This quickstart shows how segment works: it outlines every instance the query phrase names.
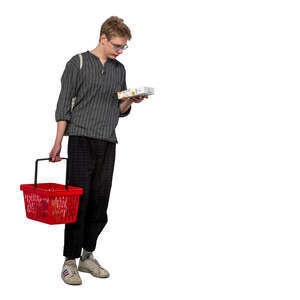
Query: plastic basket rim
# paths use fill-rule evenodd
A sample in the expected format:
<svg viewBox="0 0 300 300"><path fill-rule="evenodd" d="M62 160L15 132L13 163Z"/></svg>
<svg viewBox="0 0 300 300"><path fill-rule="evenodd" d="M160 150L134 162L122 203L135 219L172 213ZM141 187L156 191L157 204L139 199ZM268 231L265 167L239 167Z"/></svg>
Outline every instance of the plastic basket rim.
<svg viewBox="0 0 300 300"><path fill-rule="evenodd" d="M63 195L61 194L70 195L79 195L83 194L83 188L79 187L72 186L68 185L68 190L65 189L65 185L56 183L38 183L36 188L35 186L34 188L34 184L21 184L20 186L20 190L24 192L39 193L47 194L52 195ZM57 189L51 190L41 187L41 185L51 185Z"/></svg>

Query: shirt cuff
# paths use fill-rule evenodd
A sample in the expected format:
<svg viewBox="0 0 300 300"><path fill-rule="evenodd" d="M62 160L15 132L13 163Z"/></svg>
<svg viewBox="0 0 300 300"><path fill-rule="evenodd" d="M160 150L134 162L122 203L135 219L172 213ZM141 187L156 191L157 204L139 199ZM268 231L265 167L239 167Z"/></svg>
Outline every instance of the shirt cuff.
<svg viewBox="0 0 300 300"><path fill-rule="evenodd" d="M123 112L125 113L120 113L119 117L123 117L127 116L130 112L131 110L131 106L130 106L127 111Z"/></svg>
<svg viewBox="0 0 300 300"><path fill-rule="evenodd" d="M59 115L58 113L55 117L56 122L61 121L70 121L71 119L71 115L67 114L69 115Z"/></svg>

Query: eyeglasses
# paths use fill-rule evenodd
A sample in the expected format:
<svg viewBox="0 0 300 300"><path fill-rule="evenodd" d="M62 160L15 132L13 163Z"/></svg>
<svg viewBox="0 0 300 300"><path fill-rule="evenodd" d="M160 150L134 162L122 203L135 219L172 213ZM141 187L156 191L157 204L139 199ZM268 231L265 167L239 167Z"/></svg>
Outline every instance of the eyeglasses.
<svg viewBox="0 0 300 300"><path fill-rule="evenodd" d="M119 51L120 49L125 50L128 48L128 45L123 45L125 46L113 44L110 40L109 42L113 45L115 51Z"/></svg>

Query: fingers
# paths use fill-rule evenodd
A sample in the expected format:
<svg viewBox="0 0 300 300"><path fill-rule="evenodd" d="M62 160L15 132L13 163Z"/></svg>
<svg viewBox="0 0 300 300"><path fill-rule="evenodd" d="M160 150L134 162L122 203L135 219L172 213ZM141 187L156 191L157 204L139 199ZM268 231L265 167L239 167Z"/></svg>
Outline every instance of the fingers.
<svg viewBox="0 0 300 300"><path fill-rule="evenodd" d="M50 159L51 157L51 162L54 162L55 160L55 155L53 149L52 150L49 155Z"/></svg>
<svg viewBox="0 0 300 300"><path fill-rule="evenodd" d="M51 160L50 162L57 162L61 161L61 158L58 156L50 156Z"/></svg>
<svg viewBox="0 0 300 300"><path fill-rule="evenodd" d="M140 95L142 96L137 96L130 98L136 103L140 103L144 98L148 98L148 95Z"/></svg>
<svg viewBox="0 0 300 300"><path fill-rule="evenodd" d="M137 100L141 100L145 98L148 98L148 96L146 93L145 95L135 96L126 97L122 97L122 100L128 100L128 99L136 101Z"/></svg>
<svg viewBox="0 0 300 300"><path fill-rule="evenodd" d="M148 95L141 95L139 96L123 97L122 100L131 100L136 103L140 103L143 99L148 98Z"/></svg>
<svg viewBox="0 0 300 300"><path fill-rule="evenodd" d="M57 162L61 161L61 159L59 153L60 152L54 151L52 148L52 150L49 154L49 161L52 162Z"/></svg>
<svg viewBox="0 0 300 300"><path fill-rule="evenodd" d="M53 152L52 150L49 154L49 159L52 159L49 161L53 162L55 157L53 156Z"/></svg>

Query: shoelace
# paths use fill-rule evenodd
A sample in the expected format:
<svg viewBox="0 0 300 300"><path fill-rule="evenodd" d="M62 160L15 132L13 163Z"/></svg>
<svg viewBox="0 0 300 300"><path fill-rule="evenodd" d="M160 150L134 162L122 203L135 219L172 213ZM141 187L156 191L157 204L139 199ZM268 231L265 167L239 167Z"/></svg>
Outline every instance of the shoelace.
<svg viewBox="0 0 300 300"><path fill-rule="evenodd" d="M93 259L96 264L101 268L102 268L102 267L96 259Z"/></svg>
<svg viewBox="0 0 300 300"><path fill-rule="evenodd" d="M75 263L71 263L73 264L67 264L65 265L69 272L71 277L75 275L75 274L78 275L78 271Z"/></svg>
<svg viewBox="0 0 300 300"><path fill-rule="evenodd" d="M92 254L88 254L90 255L84 257L83 260L87 260L86 259L93 261L97 266L99 266L102 270L103 268L97 260L97 258L96 260Z"/></svg>
<svg viewBox="0 0 300 300"><path fill-rule="evenodd" d="M88 259L92 261L98 266L102 269L103 269L103 268L97 260L98 259L95 259L91 254L90 256L85 259Z"/></svg>

